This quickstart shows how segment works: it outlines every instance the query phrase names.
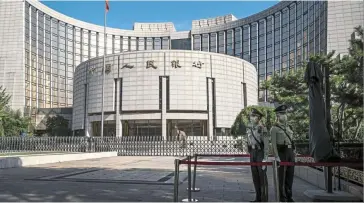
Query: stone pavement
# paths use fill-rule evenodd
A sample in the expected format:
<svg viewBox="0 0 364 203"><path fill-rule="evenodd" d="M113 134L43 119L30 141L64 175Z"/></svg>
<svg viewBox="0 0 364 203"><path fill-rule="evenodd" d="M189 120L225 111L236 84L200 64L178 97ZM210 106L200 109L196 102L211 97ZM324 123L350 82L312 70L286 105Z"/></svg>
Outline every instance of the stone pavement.
<svg viewBox="0 0 364 203"><path fill-rule="evenodd" d="M169 202L173 201L173 185L174 157L137 157L116 157L49 164L20 168L0 169L0 201L103 201L114 202L128 201ZM197 170L197 176L196 187L201 188L200 192L193 193L193 197L201 201L218 201L239 202L252 200L255 196L250 170L248 166L200 166ZM318 189L301 179L295 178L294 183L294 197L296 201L310 201L303 194L306 189ZM180 171L179 200L187 198L187 167L182 165ZM269 191L269 201L275 201L274 197L271 171L268 167ZM249 161L245 158L211 158L202 160L237 161Z"/></svg>

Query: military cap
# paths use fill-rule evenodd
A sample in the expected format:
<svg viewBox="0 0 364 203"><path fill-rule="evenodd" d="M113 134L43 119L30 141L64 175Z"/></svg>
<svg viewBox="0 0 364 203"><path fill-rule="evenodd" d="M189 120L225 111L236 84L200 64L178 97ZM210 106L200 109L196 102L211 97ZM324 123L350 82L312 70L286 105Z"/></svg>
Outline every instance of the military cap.
<svg viewBox="0 0 364 203"><path fill-rule="evenodd" d="M287 105L281 105L277 107L274 111L274 112L279 113L286 113L287 109L288 109Z"/></svg>
<svg viewBox="0 0 364 203"><path fill-rule="evenodd" d="M261 113L261 112L254 108L251 109L251 114L260 116L261 117L265 116Z"/></svg>

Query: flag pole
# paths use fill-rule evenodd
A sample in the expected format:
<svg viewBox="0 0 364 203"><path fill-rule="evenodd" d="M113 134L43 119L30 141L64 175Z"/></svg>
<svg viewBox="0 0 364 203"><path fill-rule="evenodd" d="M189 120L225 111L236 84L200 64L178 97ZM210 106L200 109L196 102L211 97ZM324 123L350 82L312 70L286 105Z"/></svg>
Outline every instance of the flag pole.
<svg viewBox="0 0 364 203"><path fill-rule="evenodd" d="M106 64L105 62L106 48L107 43L106 42L106 17L107 11L106 6L105 4L104 15L104 50L103 61L102 78L102 91L101 112L101 137L103 137L104 125L104 89L105 71L106 67L105 69ZM107 3L106 1L105 3Z"/></svg>

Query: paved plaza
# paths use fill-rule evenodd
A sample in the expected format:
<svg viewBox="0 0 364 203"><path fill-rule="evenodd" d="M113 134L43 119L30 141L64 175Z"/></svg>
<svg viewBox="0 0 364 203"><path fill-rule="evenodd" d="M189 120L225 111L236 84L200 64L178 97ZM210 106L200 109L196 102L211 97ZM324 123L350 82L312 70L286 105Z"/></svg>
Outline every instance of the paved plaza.
<svg viewBox="0 0 364 203"><path fill-rule="evenodd" d="M0 169L0 201L140 201L169 202L173 201L174 163L175 157L114 157L107 158L49 164L20 168ZM254 199L255 195L249 166L203 166L197 168L197 176L196 187L201 188L200 192L193 193L193 197L200 201L221 201L234 202L249 201ZM294 179L294 197L296 201L310 201L303 193L306 189L317 189L317 188L298 178ZM180 171L179 200L187 198L187 167L182 165ZM268 172L269 184L269 201L275 201L271 168ZM248 161L248 158L209 158L200 160L229 161Z"/></svg>

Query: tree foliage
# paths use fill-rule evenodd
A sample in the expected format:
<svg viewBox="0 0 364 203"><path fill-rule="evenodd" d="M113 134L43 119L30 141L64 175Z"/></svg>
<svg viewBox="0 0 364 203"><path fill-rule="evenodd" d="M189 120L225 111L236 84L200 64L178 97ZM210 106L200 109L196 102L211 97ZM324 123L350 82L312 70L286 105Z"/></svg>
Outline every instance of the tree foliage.
<svg viewBox="0 0 364 203"><path fill-rule="evenodd" d="M272 125L274 124L275 120L275 116L274 109L270 107L260 106L249 106L246 108L242 109L240 113L237 116L234 123L231 128L231 134L235 137L241 136L245 136L246 134L246 130L248 122L249 124L248 118L252 108L255 108L265 115L264 116L261 120L261 123L269 130Z"/></svg>
<svg viewBox="0 0 364 203"><path fill-rule="evenodd" d="M363 135L359 132L363 128L362 124L363 118L363 58L364 55L363 50L363 28L360 26L355 28L352 37L349 41L351 46L348 49L350 55L346 55L341 58L337 57L335 65L331 69L331 83L332 99L336 106L334 111L335 131L339 139L345 138L352 139L363 139Z"/></svg>
<svg viewBox="0 0 364 203"><path fill-rule="evenodd" d="M334 50L326 55L315 55L310 57L310 61L314 61L324 67L328 67L330 71L330 86L332 105L332 119L334 131L334 135L337 139L338 135L342 135L344 139L363 139L359 135L362 127L363 115L363 29L357 26L354 30L356 37L350 40L349 54L342 57L334 57L335 53ZM288 115L289 122L295 135L295 139L305 139L308 133L309 123L309 117L308 88L304 81L304 76L306 65L305 63L303 66L295 71L287 72L281 76L275 75L269 80L265 81L261 86L262 89L267 89L270 93L268 100L287 105L292 107L292 111Z"/></svg>
<svg viewBox="0 0 364 203"><path fill-rule="evenodd" d="M293 138L296 139L306 139L308 131L309 122L308 117L308 100L307 98L308 94L308 90L306 85L304 81L304 68L300 68L295 71L291 71L286 73L281 76L275 74L271 79L264 82L261 87L264 89L268 89L270 93L268 100L272 102L282 104L286 104L290 109L287 115L288 117L288 123L291 127L294 133Z"/></svg>
<svg viewBox="0 0 364 203"><path fill-rule="evenodd" d="M11 96L10 95L6 93L6 89L1 86L0 87L0 136L17 136L22 132L28 132L32 126L31 123L30 118L26 117L23 117L21 112L18 110L14 110L9 107L9 102L11 98Z"/></svg>
<svg viewBox="0 0 364 203"><path fill-rule="evenodd" d="M62 116L58 115L57 115L47 119L46 126L46 131L49 135L54 136L68 136L70 132L69 127L68 129L69 121Z"/></svg>

